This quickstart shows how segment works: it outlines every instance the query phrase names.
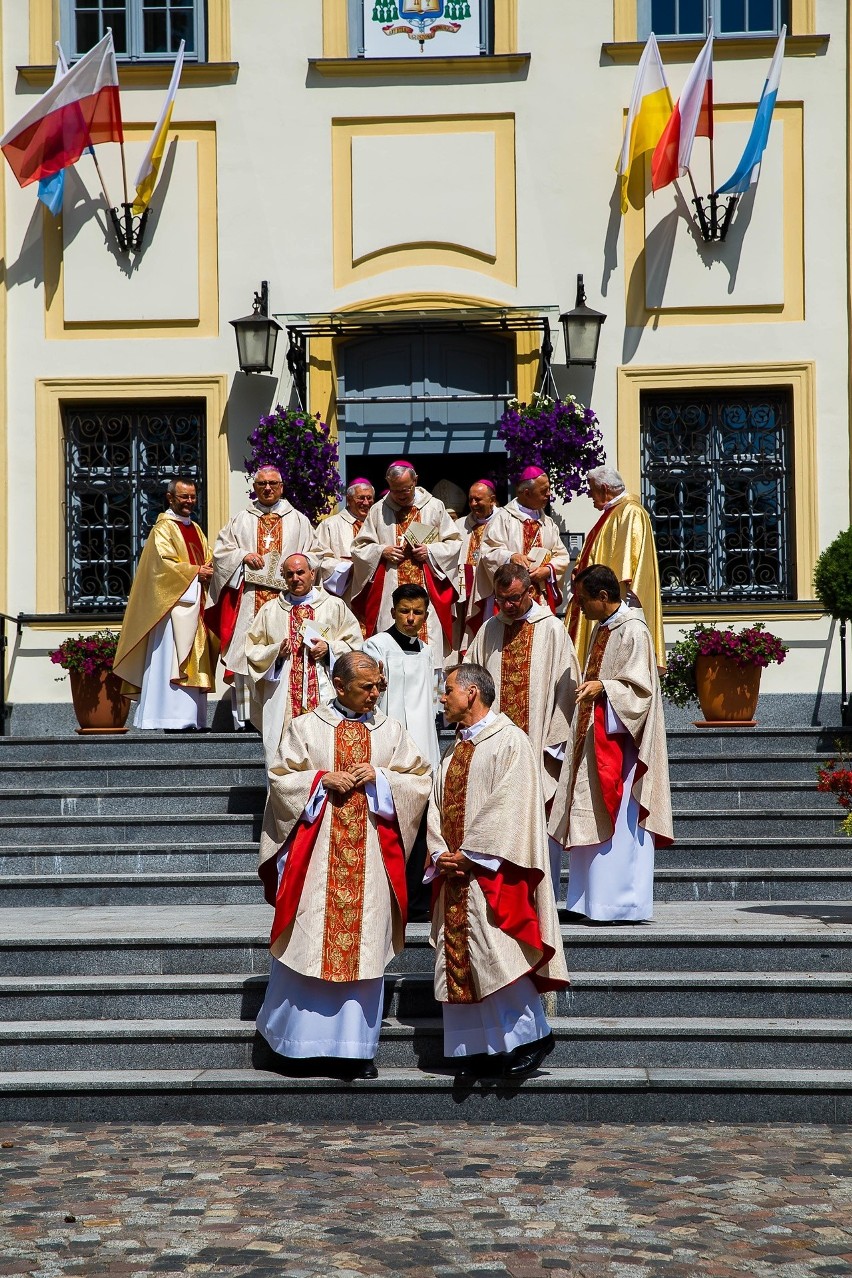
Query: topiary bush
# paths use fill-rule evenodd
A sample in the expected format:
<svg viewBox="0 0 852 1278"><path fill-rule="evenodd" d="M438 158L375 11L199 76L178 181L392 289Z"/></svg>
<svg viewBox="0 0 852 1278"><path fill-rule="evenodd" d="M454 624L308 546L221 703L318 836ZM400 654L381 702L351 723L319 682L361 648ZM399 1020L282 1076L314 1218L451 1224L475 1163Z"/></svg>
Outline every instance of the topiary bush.
<svg viewBox="0 0 852 1278"><path fill-rule="evenodd" d="M843 620L852 619L852 527L843 532L820 554L815 565L813 582L816 596L830 616Z"/></svg>

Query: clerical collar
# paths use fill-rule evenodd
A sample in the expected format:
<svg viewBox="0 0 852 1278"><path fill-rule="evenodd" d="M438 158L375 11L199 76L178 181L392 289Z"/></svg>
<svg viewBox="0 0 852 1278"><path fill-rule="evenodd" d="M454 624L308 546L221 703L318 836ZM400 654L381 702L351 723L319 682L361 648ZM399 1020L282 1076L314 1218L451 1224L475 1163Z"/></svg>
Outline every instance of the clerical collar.
<svg viewBox="0 0 852 1278"><path fill-rule="evenodd" d="M630 610L627 604L622 600L618 608L611 616L600 624L604 627L609 628L615 623L616 619L625 615L630 615Z"/></svg>
<svg viewBox="0 0 852 1278"><path fill-rule="evenodd" d="M255 509L260 515L277 514L282 515L285 511L287 502L281 498L271 505L267 505L260 502L257 498L253 498L252 502Z"/></svg>
<svg viewBox="0 0 852 1278"><path fill-rule="evenodd" d="M532 520L540 521L543 517L543 511L539 510L532 510L523 506L519 501L518 504L518 508L525 518Z"/></svg>
<svg viewBox="0 0 852 1278"><path fill-rule="evenodd" d="M607 511L611 509L626 498L628 494L626 490L625 490L603 505L603 511Z"/></svg>
<svg viewBox="0 0 852 1278"><path fill-rule="evenodd" d="M170 508L165 512L166 516L176 522L179 522L186 526L192 525L192 521L191 517L180 516Z"/></svg>
<svg viewBox="0 0 852 1278"><path fill-rule="evenodd" d="M489 709L488 713L480 720L472 725L458 728L458 734L459 738L464 741L468 741L474 738L483 730L496 721L496 715L494 711Z"/></svg>
<svg viewBox="0 0 852 1278"><path fill-rule="evenodd" d="M341 718L354 721L365 722L372 720L373 716L372 712L359 715L343 706L337 698L334 698L329 707L334 710Z"/></svg>
<svg viewBox="0 0 852 1278"><path fill-rule="evenodd" d="M290 605L294 607L301 605L312 605L319 601L319 592L315 587L310 592L303 596L297 596L287 593L285 597Z"/></svg>
<svg viewBox="0 0 852 1278"><path fill-rule="evenodd" d="M534 600L527 611L522 616L513 618L508 618L501 611L498 615L507 626L519 621L529 621L538 606Z"/></svg>
<svg viewBox="0 0 852 1278"><path fill-rule="evenodd" d="M490 514L480 520L471 515L470 517L475 527L476 526L481 526L490 521L493 517L495 510L493 510Z"/></svg>
<svg viewBox="0 0 852 1278"><path fill-rule="evenodd" d="M420 651L420 642L417 636L410 637L399 631L395 625L392 625L385 633L389 635L403 651L408 652L416 653Z"/></svg>

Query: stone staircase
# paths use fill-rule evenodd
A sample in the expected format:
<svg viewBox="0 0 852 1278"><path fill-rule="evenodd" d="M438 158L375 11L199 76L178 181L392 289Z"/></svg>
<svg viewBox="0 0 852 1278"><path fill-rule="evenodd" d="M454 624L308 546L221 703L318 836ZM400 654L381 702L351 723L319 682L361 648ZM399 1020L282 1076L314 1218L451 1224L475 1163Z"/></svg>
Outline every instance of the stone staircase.
<svg viewBox="0 0 852 1278"><path fill-rule="evenodd" d="M669 733L677 843L658 855L656 921L636 927L564 925L563 934L573 983L551 1016L558 1047L542 1073L518 1087L489 1083L460 1091L443 1061L440 1010L433 1001L427 926L411 925L406 949L386 978L386 1012L375 1083L289 1080L265 1071L252 1023L265 989L269 920L255 872L256 839L265 789L258 738L229 734L193 738L134 733L122 738L5 739L0 747L0 1118L53 1121L112 1119L219 1121L411 1118L542 1121L852 1121L852 843L836 833L840 809L815 789L815 765L832 752L836 731L798 728Z"/></svg>

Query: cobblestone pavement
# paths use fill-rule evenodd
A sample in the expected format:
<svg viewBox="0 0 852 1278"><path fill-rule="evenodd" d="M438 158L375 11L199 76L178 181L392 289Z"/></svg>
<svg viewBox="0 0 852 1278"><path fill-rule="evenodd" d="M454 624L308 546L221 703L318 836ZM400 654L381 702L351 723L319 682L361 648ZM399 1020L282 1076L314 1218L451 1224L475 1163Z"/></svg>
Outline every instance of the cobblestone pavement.
<svg viewBox="0 0 852 1278"><path fill-rule="evenodd" d="M821 1127L576 1127L555 1131L533 1126L467 1126L448 1123L446 1127L393 1123L367 1127L268 1125L245 1130L235 1127L93 1125L0 1127L0 1274L40 1278L220 1275L259 1278L358 1278L362 1275L403 1275L407 1278L557 1278L561 1274L597 1278L721 1278L743 1274L788 1278L852 1274L852 1130Z"/></svg>

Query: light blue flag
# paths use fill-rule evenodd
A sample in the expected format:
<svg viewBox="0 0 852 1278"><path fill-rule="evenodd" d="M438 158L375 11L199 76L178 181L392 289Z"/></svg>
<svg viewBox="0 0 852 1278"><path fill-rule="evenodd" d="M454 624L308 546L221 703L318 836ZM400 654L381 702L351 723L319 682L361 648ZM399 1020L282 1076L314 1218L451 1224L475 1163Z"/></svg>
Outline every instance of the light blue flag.
<svg viewBox="0 0 852 1278"><path fill-rule="evenodd" d="M768 141L771 123L779 87L785 47L786 26L783 26L763 89L750 134L740 161L733 175L714 194L744 194L759 175L759 167Z"/></svg>

